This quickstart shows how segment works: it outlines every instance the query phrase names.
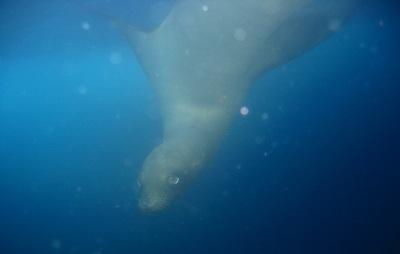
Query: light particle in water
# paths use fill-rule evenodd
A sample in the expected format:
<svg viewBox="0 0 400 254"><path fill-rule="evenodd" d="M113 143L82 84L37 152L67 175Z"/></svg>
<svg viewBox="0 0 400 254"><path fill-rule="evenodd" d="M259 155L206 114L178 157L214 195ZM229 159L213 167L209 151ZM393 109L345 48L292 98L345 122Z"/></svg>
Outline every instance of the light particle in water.
<svg viewBox="0 0 400 254"><path fill-rule="evenodd" d="M90 30L91 26L90 25L87 21L83 21L81 24L81 28L85 30Z"/></svg>
<svg viewBox="0 0 400 254"><path fill-rule="evenodd" d="M223 190L221 194L223 195L221 196L225 198L229 197L230 193L228 190Z"/></svg>
<svg viewBox="0 0 400 254"><path fill-rule="evenodd" d="M52 248L55 249L60 249L61 247L61 241L57 239L53 239L55 240L52 240L51 245Z"/></svg>
<svg viewBox="0 0 400 254"><path fill-rule="evenodd" d="M123 162L124 167L130 167L134 164L133 163L131 159L131 158L128 157L124 159Z"/></svg>
<svg viewBox="0 0 400 254"><path fill-rule="evenodd" d="M234 33L234 37L237 41L241 41L241 42L245 40L247 36L247 34L245 30L241 28L236 28L238 29L235 29Z"/></svg>
<svg viewBox="0 0 400 254"><path fill-rule="evenodd" d="M334 32L338 31L340 29L341 25L341 21L337 19L332 19L329 23L328 25L329 29L330 30Z"/></svg>
<svg viewBox="0 0 400 254"><path fill-rule="evenodd" d="M121 54L117 52L114 52L110 54L109 59L112 64L121 64L123 59L122 60L122 56Z"/></svg>
<svg viewBox="0 0 400 254"><path fill-rule="evenodd" d="M203 5L202 7L202 11L207 12L209 9L207 5Z"/></svg>
<svg viewBox="0 0 400 254"><path fill-rule="evenodd" d="M247 116L248 115L250 111L249 111L248 107L244 106L243 105L240 109L240 114L243 116Z"/></svg>
<svg viewBox="0 0 400 254"><path fill-rule="evenodd" d="M264 113L261 115L261 119L264 120L264 121L269 119L269 114L268 113Z"/></svg>
<svg viewBox="0 0 400 254"><path fill-rule="evenodd" d="M86 95L87 93L87 87L83 85L81 86L79 86L78 89L78 94L82 95Z"/></svg>
<svg viewBox="0 0 400 254"><path fill-rule="evenodd" d="M258 145L263 143L265 140L265 136L257 136L255 139L256 144L258 144Z"/></svg>

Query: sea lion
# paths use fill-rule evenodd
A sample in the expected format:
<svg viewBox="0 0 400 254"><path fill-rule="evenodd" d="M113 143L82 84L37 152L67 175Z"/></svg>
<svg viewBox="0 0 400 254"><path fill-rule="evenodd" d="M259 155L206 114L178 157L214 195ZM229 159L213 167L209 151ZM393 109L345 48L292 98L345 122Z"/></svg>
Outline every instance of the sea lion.
<svg viewBox="0 0 400 254"><path fill-rule="evenodd" d="M215 152L234 115L238 112L242 100L253 83L260 75L297 57L316 45L336 31L361 2L357 0L182 0L177 2L167 17L158 28L151 32L141 32L131 27L126 30L128 38L160 101L163 120L163 141L147 156L139 177L140 190L139 207L145 211L159 211L165 208L190 185Z"/></svg>

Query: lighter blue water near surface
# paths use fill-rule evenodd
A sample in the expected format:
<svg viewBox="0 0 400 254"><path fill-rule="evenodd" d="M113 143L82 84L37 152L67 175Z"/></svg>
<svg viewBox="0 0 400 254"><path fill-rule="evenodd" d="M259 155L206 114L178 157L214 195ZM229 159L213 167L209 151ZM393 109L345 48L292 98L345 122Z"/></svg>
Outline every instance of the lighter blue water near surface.
<svg viewBox="0 0 400 254"><path fill-rule="evenodd" d="M243 104L250 110L246 117L238 114L216 156L206 172L190 191L165 212L157 215L144 215L137 210L135 180L145 157L160 140L162 123L157 100L133 53L123 37L104 20L81 8L77 2L51 1L42 0L34 3L23 1L2 1L0 12L0 253L74 253L78 254L139 253L400 253L400 204L399 94L400 20L398 5L388 2L368 4L336 35L303 56L267 74L256 84ZM110 1L90 1L118 16L145 28L154 27L168 12L170 4L157 4L156 15L148 14L155 1Z"/></svg>

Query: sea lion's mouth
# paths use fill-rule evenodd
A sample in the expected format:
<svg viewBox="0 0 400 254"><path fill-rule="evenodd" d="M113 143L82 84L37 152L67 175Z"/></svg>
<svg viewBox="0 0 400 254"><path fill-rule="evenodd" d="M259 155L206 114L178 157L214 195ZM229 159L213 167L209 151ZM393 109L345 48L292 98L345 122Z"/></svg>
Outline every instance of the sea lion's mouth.
<svg viewBox="0 0 400 254"><path fill-rule="evenodd" d="M149 213L162 211L167 206L167 202L165 198L153 196L151 197L143 197L139 199L138 204L139 207L141 211L145 212L149 212Z"/></svg>

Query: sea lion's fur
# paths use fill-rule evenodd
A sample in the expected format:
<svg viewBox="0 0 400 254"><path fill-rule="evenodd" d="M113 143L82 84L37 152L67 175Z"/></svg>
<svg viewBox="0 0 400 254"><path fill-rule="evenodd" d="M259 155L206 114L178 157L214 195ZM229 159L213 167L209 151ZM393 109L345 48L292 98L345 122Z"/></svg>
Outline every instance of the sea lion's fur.
<svg viewBox="0 0 400 254"><path fill-rule="evenodd" d="M130 42L160 101L164 125L163 142L153 150L146 159L139 178L141 189L139 204L142 209L148 211L156 211L167 207L178 194L185 190L209 160L223 137L233 115L237 113L241 102L253 82L260 74L285 63L316 45L333 33L352 12L358 1L354 0L182 0L177 2L169 15L159 28L150 33L137 32L134 28L127 32Z"/></svg>

